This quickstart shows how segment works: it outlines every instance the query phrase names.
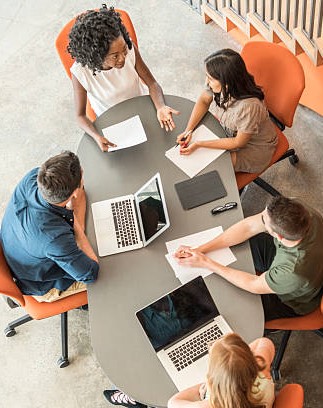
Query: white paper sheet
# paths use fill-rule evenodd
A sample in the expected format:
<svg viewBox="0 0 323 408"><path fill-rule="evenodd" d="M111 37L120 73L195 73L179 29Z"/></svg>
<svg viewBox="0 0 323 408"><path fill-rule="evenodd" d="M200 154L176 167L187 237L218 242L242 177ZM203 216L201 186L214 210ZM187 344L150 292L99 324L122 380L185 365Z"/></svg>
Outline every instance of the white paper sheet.
<svg viewBox="0 0 323 408"><path fill-rule="evenodd" d="M165 153L166 157L169 159L182 170L191 178L198 174L201 171L208 165L226 151L222 149L203 148L199 148L189 155L180 155L180 146L174 146ZM200 125L193 133L191 143L194 141L210 140L219 139L219 137L217 136L204 125Z"/></svg>
<svg viewBox="0 0 323 408"><path fill-rule="evenodd" d="M214 238L223 232L223 228L219 226L200 232L183 237L172 241L166 242L166 246L169 253L165 255L167 260L175 272L175 276L179 279L182 284L184 284L198 276L204 277L212 273L210 270L203 268L195 268L179 265L173 256L174 252L182 245L186 245L192 247L196 247ZM216 261L226 266L237 260L230 248L224 248L214 251L208 252L207 256Z"/></svg>
<svg viewBox="0 0 323 408"><path fill-rule="evenodd" d="M110 147L109 152L115 151L121 149L130 147L148 141L142 124L139 115L137 115L126 120L106 128L102 129L104 136L111 142L117 145L117 147Z"/></svg>

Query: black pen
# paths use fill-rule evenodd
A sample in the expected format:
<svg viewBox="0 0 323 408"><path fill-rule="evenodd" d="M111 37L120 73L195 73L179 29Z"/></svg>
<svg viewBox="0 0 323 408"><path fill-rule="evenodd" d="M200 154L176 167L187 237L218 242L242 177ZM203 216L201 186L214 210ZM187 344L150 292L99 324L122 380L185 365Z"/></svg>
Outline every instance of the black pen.
<svg viewBox="0 0 323 408"><path fill-rule="evenodd" d="M179 141L184 142L187 138L193 131L194 130L190 130L186 132L185 133L181 139L181 140ZM179 145L178 141L175 146L176 147L180 146Z"/></svg>

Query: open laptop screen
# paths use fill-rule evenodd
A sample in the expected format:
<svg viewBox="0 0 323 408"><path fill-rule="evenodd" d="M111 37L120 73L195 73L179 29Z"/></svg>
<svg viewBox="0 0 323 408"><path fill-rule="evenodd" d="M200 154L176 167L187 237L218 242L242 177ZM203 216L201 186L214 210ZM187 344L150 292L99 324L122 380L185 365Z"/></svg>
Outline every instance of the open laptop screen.
<svg viewBox="0 0 323 408"><path fill-rule="evenodd" d="M206 324L220 314L208 290L204 281L201 277L197 278L178 288L137 312L137 317L156 352L176 342L200 327Z"/></svg>
<svg viewBox="0 0 323 408"><path fill-rule="evenodd" d="M166 203L159 173L157 173L154 177L149 180L139 191L135 193L135 199L139 222L141 229L144 246L148 244L163 232L170 225L167 210Z"/></svg>

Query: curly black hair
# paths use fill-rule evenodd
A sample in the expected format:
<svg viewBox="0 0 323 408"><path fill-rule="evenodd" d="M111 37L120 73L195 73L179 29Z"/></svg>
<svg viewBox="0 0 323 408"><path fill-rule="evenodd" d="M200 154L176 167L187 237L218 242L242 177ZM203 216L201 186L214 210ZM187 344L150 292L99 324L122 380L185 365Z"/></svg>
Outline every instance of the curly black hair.
<svg viewBox="0 0 323 408"><path fill-rule="evenodd" d="M94 76L96 71L102 70L103 61L108 53L112 42L122 35L129 49L133 47L127 31L123 24L119 13L115 11L113 7L108 8L103 4L99 10L89 10L77 17L69 35L69 44L66 49L74 59L83 66L86 66L93 71Z"/></svg>

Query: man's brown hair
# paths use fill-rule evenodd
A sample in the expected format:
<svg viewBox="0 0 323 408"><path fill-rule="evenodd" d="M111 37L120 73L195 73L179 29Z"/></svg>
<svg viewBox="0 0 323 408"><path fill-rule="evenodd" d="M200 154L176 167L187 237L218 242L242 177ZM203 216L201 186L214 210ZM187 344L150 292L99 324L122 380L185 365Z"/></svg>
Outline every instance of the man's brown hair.
<svg viewBox="0 0 323 408"><path fill-rule="evenodd" d="M37 180L39 190L45 200L52 204L57 204L63 202L69 198L72 194L80 185L82 177L82 171L78 157L73 153L69 151L65 151L60 154L50 158L39 168Z"/></svg>
<svg viewBox="0 0 323 408"><path fill-rule="evenodd" d="M307 209L298 201L294 199L290 199L283 196L276 196L269 201L266 208L270 219L270 225L274 232L280 235L284 238L293 241L303 239L309 229L310 223L310 215Z"/></svg>

